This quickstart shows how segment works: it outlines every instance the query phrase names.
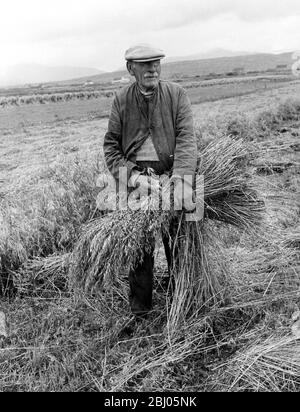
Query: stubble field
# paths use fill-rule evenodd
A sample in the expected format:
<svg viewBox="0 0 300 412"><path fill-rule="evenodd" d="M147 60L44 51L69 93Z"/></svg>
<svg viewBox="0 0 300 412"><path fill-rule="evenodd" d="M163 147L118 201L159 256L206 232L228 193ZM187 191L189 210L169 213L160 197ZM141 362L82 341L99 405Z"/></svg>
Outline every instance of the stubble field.
<svg viewBox="0 0 300 412"><path fill-rule="evenodd" d="M166 298L159 284L165 265L161 249L157 248L154 306L150 319L136 326L134 334L129 336L122 332L131 318L127 299L110 291L94 296L74 292L68 285L68 271L64 265L55 266L55 258L71 253L83 225L95 215L96 181L98 174L105 170L102 147L111 99L105 99L0 108L0 271L2 295L0 309L7 317L7 336L0 339L0 391L300 391L300 280L299 265L300 225L299 177L300 158L300 81L294 81L244 91L233 87L224 100L211 89L191 88L189 92L193 105L197 135L200 144L229 135L252 144L256 155L249 164L249 172L257 189L266 203L266 212L263 227L251 234L231 228L220 232L231 291L225 304L215 306L184 326L171 339L166 328Z"/></svg>

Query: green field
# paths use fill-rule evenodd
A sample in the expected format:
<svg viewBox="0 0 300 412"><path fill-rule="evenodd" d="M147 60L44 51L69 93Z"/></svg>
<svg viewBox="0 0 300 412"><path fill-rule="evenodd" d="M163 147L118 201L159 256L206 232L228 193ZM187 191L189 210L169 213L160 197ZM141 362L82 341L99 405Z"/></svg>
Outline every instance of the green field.
<svg viewBox="0 0 300 412"><path fill-rule="evenodd" d="M190 80L185 83L192 103L198 140L201 144L230 135L254 146L256 157L250 161L248 170L254 184L266 203L265 232L251 235L235 229L219 230L230 281L228 301L207 310L197 319L183 326L171 339L166 328L166 298L159 285L165 265L159 241L156 259L154 310L149 320L138 325L133 336L125 336L122 331L130 319L127 299L113 292L100 293L95 296L75 292L67 286L68 274L65 265L55 266L61 255L67 256L72 250L83 226L95 213L96 180L99 173L105 169L102 146L107 124L111 98L15 106L0 108L0 274L2 292L13 292L11 279L17 289L12 293L3 293L0 303L0 310L7 315L8 336L0 339L0 391L272 391L300 391L300 349L297 322L300 306L300 267L299 236L300 214L299 191L300 82L288 78L278 81L261 79L189 88Z"/></svg>

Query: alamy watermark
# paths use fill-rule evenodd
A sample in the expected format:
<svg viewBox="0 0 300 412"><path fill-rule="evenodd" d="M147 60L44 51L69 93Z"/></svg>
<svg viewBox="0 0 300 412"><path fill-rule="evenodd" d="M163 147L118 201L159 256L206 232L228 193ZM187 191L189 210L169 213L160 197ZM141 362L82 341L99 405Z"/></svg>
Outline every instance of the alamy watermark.
<svg viewBox="0 0 300 412"><path fill-rule="evenodd" d="M100 191L96 200L97 208L102 211L129 210L135 211L138 210L166 211L173 210L177 211L186 210L185 217L186 221L198 221L203 219L204 213L204 176L200 175L196 175L196 183L192 175L186 175L172 183L166 175L151 177L148 181L147 193L146 194L140 184L132 188L129 187L128 171L126 167L119 168L119 178L117 183L113 176L104 174L99 176L96 184Z"/></svg>

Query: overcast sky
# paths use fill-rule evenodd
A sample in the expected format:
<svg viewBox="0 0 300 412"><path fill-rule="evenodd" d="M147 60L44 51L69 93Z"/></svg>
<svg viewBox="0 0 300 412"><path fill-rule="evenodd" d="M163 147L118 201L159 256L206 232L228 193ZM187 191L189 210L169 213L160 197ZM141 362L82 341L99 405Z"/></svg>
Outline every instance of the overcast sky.
<svg viewBox="0 0 300 412"><path fill-rule="evenodd" d="M7 66L20 63L36 63L50 65L60 65L93 67L104 70L115 70L124 64L124 51L134 43L153 43L164 49L168 56L179 56L208 51L215 48L223 48L235 51L252 51L265 52L294 51L300 49L300 0L294 0L104 0L1 0L0 49L0 74Z"/></svg>

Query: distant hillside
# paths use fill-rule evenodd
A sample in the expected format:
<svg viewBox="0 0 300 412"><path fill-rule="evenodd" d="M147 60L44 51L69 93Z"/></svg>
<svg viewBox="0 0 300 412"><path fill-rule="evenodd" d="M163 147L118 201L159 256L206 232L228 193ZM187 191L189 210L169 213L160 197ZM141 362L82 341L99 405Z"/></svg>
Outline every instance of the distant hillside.
<svg viewBox="0 0 300 412"><path fill-rule="evenodd" d="M203 52L195 54L184 56L177 56L167 57L162 60L162 64L165 65L166 63L170 63L183 61L198 60L211 59L223 57L228 57L241 56L253 54L253 53L243 51L239 51L235 52L229 50L218 48L217 49L213 49L207 52ZM119 68L115 71L122 71L124 66Z"/></svg>
<svg viewBox="0 0 300 412"><path fill-rule="evenodd" d="M94 68L59 66L53 67L34 64L26 65L19 65L11 66L4 75L0 76L0 86L17 85L22 85L30 83L41 83L62 81L74 78L94 76L102 74L104 72Z"/></svg>
<svg viewBox="0 0 300 412"><path fill-rule="evenodd" d="M208 51L209 52L199 53L195 54L186 56L168 57L163 60L163 64L183 61L198 60L212 59L224 57L232 57L248 55L254 54L248 52L242 51L238 51L236 52L229 50L218 48Z"/></svg>
<svg viewBox="0 0 300 412"><path fill-rule="evenodd" d="M222 57L210 59L190 60L172 62L166 63L162 65L162 78L167 79L178 78L185 76L207 75L211 73L221 74L233 71L237 68L242 68L246 71L265 71L269 69L274 69L279 65L286 65L289 69L294 62L292 59L292 53L285 53L281 54L261 54L249 55L226 57ZM102 82L109 82L128 74L124 65L124 70L106 73L88 78L97 83ZM67 84L84 82L87 78L83 76L83 78L65 82L63 83Z"/></svg>
<svg viewBox="0 0 300 412"><path fill-rule="evenodd" d="M162 78L167 79L177 79L183 77L204 76L213 73L218 74L222 74L230 72L238 68L243 68L246 72L253 71L261 72L270 69L274 69L279 65L290 67L294 62L292 59L292 53L284 53L282 54L257 54L251 55L245 54L241 56L232 56L193 60L192 58L199 55L189 56L185 57L189 60L171 62L167 60L162 66ZM109 72L103 72L97 69L89 68L67 67L52 67L36 65L15 66L11 68L5 77L0 77L0 86L34 83L53 83L67 86L72 84L77 85L85 82L90 79L95 83L110 83L112 80L119 79L123 76L128 75L124 61L124 70ZM214 53L230 53L220 49Z"/></svg>
<svg viewBox="0 0 300 412"><path fill-rule="evenodd" d="M282 54L261 54L227 57L199 60L168 63L163 66L163 72L165 77L169 78L178 75L179 77L183 74L187 76L200 75L206 75L212 73L220 74L230 72L238 68L244 69L246 71L264 71L270 69L274 69L279 65L285 65L289 68L294 62L292 59L292 53L286 53Z"/></svg>

